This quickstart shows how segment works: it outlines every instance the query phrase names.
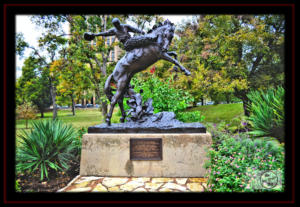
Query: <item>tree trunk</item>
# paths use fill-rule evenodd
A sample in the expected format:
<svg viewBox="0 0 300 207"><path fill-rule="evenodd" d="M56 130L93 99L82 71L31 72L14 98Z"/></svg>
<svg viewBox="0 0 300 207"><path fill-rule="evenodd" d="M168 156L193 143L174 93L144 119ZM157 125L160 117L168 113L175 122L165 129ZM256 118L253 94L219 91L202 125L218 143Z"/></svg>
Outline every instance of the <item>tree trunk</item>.
<svg viewBox="0 0 300 207"><path fill-rule="evenodd" d="M195 101L193 101L193 107L196 107L197 106L197 102Z"/></svg>
<svg viewBox="0 0 300 207"><path fill-rule="evenodd" d="M106 108L108 107L106 102L104 101L100 101L101 106L102 114L104 117L105 118L107 114L108 109ZM95 93L96 91L96 96L97 100L100 100L101 94L100 89L97 87L96 86Z"/></svg>
<svg viewBox="0 0 300 207"><path fill-rule="evenodd" d="M25 122L26 126L25 126L27 130L28 128L28 119L26 119Z"/></svg>
<svg viewBox="0 0 300 207"><path fill-rule="evenodd" d="M225 95L226 99L226 103L229 104L230 102L230 95L228 94Z"/></svg>
<svg viewBox="0 0 300 207"><path fill-rule="evenodd" d="M249 92L245 91L239 91L236 89L235 88L234 96L242 100L243 103L244 115L249 117L250 116L250 112L247 106L250 104L250 101L248 97L247 98L247 93Z"/></svg>
<svg viewBox="0 0 300 207"><path fill-rule="evenodd" d="M54 86L52 80L51 82L50 86L51 84L50 91L52 100L53 108L53 120L56 119L57 115L57 111L56 100L56 87Z"/></svg>
<svg viewBox="0 0 300 207"><path fill-rule="evenodd" d="M72 107L72 113L74 117L75 115L75 104L73 94L71 95Z"/></svg>
<svg viewBox="0 0 300 207"><path fill-rule="evenodd" d="M250 116L250 112L247 106L248 106L249 102L249 100L246 100L242 99L243 103L244 115L249 117Z"/></svg>
<svg viewBox="0 0 300 207"><path fill-rule="evenodd" d="M107 114L107 102L106 101L102 101L101 106L102 104L102 114L104 117L105 118Z"/></svg>
<svg viewBox="0 0 300 207"><path fill-rule="evenodd" d="M42 109L40 110L41 116L41 118L44 118L44 110Z"/></svg>

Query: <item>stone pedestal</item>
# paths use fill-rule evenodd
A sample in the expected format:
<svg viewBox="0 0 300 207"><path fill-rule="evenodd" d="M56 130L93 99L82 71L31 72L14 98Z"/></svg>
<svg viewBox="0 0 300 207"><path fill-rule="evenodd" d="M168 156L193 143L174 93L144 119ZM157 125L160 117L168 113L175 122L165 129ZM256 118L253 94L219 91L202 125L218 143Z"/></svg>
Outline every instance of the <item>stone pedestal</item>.
<svg viewBox="0 0 300 207"><path fill-rule="evenodd" d="M82 148L80 170L80 175L85 176L101 176L150 177L205 177L205 171L204 164L207 159L207 151L210 147L212 143L211 135L208 133L139 133L126 134L122 133L118 134L94 133L96 134L84 134L82 141ZM162 160L134 160L130 159L130 146L130 140L135 139L141 139L145 140L154 138L157 139L161 139L162 155Z"/></svg>

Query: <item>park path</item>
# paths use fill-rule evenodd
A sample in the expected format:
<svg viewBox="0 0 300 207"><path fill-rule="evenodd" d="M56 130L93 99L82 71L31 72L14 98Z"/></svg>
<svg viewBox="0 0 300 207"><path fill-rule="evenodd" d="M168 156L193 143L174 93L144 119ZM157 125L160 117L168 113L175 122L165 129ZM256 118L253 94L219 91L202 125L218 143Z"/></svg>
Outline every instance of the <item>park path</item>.
<svg viewBox="0 0 300 207"><path fill-rule="evenodd" d="M82 176L78 175L65 187L57 191L60 192L203 192L206 187L207 178L161 178L139 177L104 177L86 176Z"/></svg>

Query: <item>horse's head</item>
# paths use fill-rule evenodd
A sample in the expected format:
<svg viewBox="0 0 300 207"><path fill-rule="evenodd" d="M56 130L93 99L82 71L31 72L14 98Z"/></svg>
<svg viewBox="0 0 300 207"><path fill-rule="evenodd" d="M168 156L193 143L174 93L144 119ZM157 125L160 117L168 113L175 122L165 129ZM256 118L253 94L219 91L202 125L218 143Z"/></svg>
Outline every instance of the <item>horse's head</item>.
<svg viewBox="0 0 300 207"><path fill-rule="evenodd" d="M175 27L173 23L172 24L169 20L165 20L167 21L164 21L163 25L165 25L162 27L165 27L163 34L163 46L162 48L166 50L168 50L169 46L170 45L172 40L174 36Z"/></svg>
<svg viewBox="0 0 300 207"><path fill-rule="evenodd" d="M172 40L174 36L175 27L173 23L172 24L169 20L165 20L162 24L160 23L159 25L155 25L150 32L151 33L155 33L157 35L162 35L163 40L162 41L162 47L164 50L168 50L169 46L170 45Z"/></svg>

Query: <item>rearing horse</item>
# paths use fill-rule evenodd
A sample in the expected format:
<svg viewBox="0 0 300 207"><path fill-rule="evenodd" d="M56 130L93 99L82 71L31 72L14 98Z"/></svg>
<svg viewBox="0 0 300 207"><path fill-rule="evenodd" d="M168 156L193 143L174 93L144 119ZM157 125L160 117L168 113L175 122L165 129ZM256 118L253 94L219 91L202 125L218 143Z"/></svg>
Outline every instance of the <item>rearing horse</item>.
<svg viewBox="0 0 300 207"><path fill-rule="evenodd" d="M170 56L176 56L176 52L167 52L173 38L174 34L175 28L174 24L167 20L163 24L152 31L148 34L153 37L157 37L156 42L139 47L126 52L126 53L118 62L114 70L110 76L106 79L104 90L106 95L110 101L110 109L107 115L106 119L106 123L111 126L111 119L115 104L118 103L121 110L122 116L120 120L122 122L124 122L126 115L124 110L123 103L124 96L127 91L132 77L137 73L144 70L148 67L156 62L161 59L168 61L178 66L186 75L190 75L190 72L175 59ZM113 81L116 83L117 88L115 94L112 93L112 89L109 84Z"/></svg>

